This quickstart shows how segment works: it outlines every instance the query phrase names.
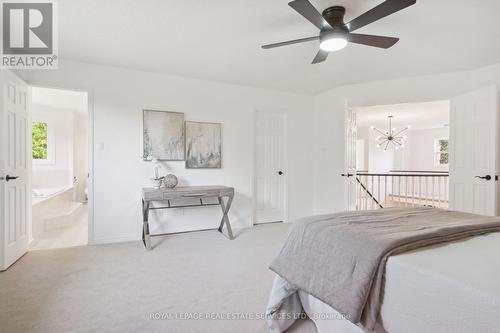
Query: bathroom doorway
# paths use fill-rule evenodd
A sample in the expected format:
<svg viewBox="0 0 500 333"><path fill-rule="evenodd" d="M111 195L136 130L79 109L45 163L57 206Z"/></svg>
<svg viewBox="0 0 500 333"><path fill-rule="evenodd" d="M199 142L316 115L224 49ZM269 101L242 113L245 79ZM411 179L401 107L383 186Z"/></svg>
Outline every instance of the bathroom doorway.
<svg viewBox="0 0 500 333"><path fill-rule="evenodd" d="M88 245L88 215L89 134L88 93L79 91L36 87L32 87L32 239L29 250L41 250Z"/></svg>

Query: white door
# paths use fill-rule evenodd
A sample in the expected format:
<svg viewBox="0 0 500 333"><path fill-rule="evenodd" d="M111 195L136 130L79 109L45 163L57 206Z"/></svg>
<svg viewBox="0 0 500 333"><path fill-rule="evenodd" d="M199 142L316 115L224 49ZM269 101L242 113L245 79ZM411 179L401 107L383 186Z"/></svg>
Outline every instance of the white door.
<svg viewBox="0 0 500 333"><path fill-rule="evenodd" d="M25 83L9 71L0 71L0 83L2 91L0 97L0 226L0 270L5 270L24 254L28 251L31 222L31 128L30 101L30 89Z"/></svg>
<svg viewBox="0 0 500 333"><path fill-rule="evenodd" d="M497 184L496 180L497 170L497 158L498 138L497 133L498 123L497 87L492 86L451 99L450 122L450 141L449 146L450 160L450 189L449 193L450 209L486 215L496 215Z"/></svg>
<svg viewBox="0 0 500 333"><path fill-rule="evenodd" d="M285 153L285 119L283 113L267 112L261 112L256 112L255 133L256 137L255 144L256 159L255 182L255 223L264 223L284 221L285 217L285 188L286 170L284 169Z"/></svg>
<svg viewBox="0 0 500 333"><path fill-rule="evenodd" d="M346 142L345 173L342 175L345 179L345 185L346 201L345 205L347 210L352 211L357 209L356 205L357 201L357 185L356 181L357 173L356 175L357 167L357 132L356 113L353 109L348 107L346 102Z"/></svg>

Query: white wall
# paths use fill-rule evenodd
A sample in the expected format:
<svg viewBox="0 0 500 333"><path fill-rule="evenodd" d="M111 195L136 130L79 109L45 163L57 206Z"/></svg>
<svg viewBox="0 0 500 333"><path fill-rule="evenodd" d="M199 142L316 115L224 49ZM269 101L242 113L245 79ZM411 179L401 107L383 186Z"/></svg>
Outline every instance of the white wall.
<svg viewBox="0 0 500 333"><path fill-rule="evenodd" d="M314 142L314 158L315 192L314 209L316 213L339 211L344 209L344 179L340 176L344 168L345 144L344 128L345 120L345 105L346 101L353 107L445 100L469 91L493 84L500 85L500 64L483 68L473 71L427 76L369 83L346 86L328 91L315 97Z"/></svg>
<svg viewBox="0 0 500 333"><path fill-rule="evenodd" d="M48 126L49 140L48 144L52 154L52 160L47 162L41 162L33 161L32 176L33 188L52 188L61 187L68 188L72 186L73 182L73 138L74 134L73 117L73 112L69 110L64 110L48 106L32 104L33 118L33 122L47 122Z"/></svg>
<svg viewBox="0 0 500 333"><path fill-rule="evenodd" d="M358 127L357 129L358 147L362 145L362 151L357 150L357 170L364 171L368 171L369 157L369 133L369 128L365 127Z"/></svg>
<svg viewBox="0 0 500 333"><path fill-rule="evenodd" d="M75 201L80 202L86 202L85 190L87 186L88 162L88 150L89 146L88 141L88 116L87 112L77 111L79 112L74 112L74 157L73 155L74 163L74 175L78 181L75 185Z"/></svg>
<svg viewBox="0 0 500 333"><path fill-rule="evenodd" d="M380 142L376 139L381 135L373 131L369 131L369 139L367 143L367 147L369 151L368 166L368 171L371 173L386 173L394 169L394 152L389 148L386 152L383 147L377 148L377 144Z"/></svg>
<svg viewBox="0 0 500 333"><path fill-rule="evenodd" d="M393 150L393 163L392 170L417 170L419 169L414 169L410 167L407 161L408 156L410 156L411 152L408 148L408 141L404 142L405 147L404 148L397 150Z"/></svg>
<svg viewBox="0 0 500 333"><path fill-rule="evenodd" d="M166 162L166 167L180 178L181 184L221 184L235 187L236 195L230 215L233 224L238 227L251 227L253 212L252 202L253 188L253 146L254 138L253 119L255 110L281 111L287 113L288 183L289 215L291 219L311 214L313 205L312 142L313 103L311 97L151 73L74 62L60 61L60 70L48 71L19 71L19 75L29 82L57 87L89 90L93 99L94 120L94 242L108 242L140 239L142 224L140 200L142 187L150 185L149 179L153 174L153 164L139 160L142 153L142 109L146 108L184 112L187 120L223 122L223 170L186 170L183 162ZM195 208L166 211L161 218L165 223L156 223L157 217L153 216L152 233L217 227L221 216L219 207L206 208Z"/></svg>
<svg viewBox="0 0 500 333"><path fill-rule="evenodd" d="M405 149L405 169L409 170L424 171L448 171L448 165L435 165L435 141L438 139L449 139L449 129L447 128L426 129L418 130L412 130L408 132L407 146Z"/></svg>
<svg viewBox="0 0 500 333"><path fill-rule="evenodd" d="M364 145L363 149L367 151L368 157L365 161L366 170L372 173L384 173L393 170L432 171L448 171L448 165L435 165L434 155L434 147L436 139L449 138L449 129L446 127L441 128L421 129L410 130L405 133L407 140L405 140L405 147L398 150L395 150L390 147L386 152L381 148L377 148L377 140L378 134L366 127L358 128L358 138L360 133L369 133L368 135L364 134L362 136Z"/></svg>

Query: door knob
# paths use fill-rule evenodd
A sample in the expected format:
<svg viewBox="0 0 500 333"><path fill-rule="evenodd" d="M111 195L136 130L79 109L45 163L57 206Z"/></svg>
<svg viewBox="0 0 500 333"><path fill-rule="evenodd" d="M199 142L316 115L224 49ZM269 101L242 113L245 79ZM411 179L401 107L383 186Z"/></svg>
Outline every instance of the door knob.
<svg viewBox="0 0 500 333"><path fill-rule="evenodd" d="M283 171L278 171L279 176L280 175L283 175L284 174Z"/></svg>
<svg viewBox="0 0 500 333"><path fill-rule="evenodd" d="M11 180L14 180L20 177L17 176L13 177L13 176L6 175L5 179L6 179L7 182Z"/></svg>
<svg viewBox="0 0 500 333"><path fill-rule="evenodd" d="M483 179L488 181L492 179L493 178L489 175L485 175L487 176L476 176L476 178Z"/></svg>

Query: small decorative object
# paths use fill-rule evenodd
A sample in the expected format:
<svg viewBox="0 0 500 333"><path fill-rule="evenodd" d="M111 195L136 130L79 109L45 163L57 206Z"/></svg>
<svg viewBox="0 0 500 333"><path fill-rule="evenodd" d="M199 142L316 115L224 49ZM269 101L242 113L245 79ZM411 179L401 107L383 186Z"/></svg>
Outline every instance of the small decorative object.
<svg viewBox="0 0 500 333"><path fill-rule="evenodd" d="M192 122L188 121L186 123L186 149L187 153L186 160L186 168L221 168L222 154L222 124L217 123Z"/></svg>
<svg viewBox="0 0 500 333"><path fill-rule="evenodd" d="M378 140L377 148L383 147L385 153L391 143L395 150L405 147L404 142L408 137L402 134L411 128L409 125L402 129L398 130L392 127L392 119L395 118L391 115L388 115L388 121L389 125L388 130L384 132L380 130L374 126L371 126L371 129L383 135L376 138L377 142Z"/></svg>
<svg viewBox="0 0 500 333"><path fill-rule="evenodd" d="M153 162L154 166L154 172L155 178L153 179L160 179L159 174L159 170L161 167L161 165L156 157L153 157L151 161Z"/></svg>
<svg viewBox="0 0 500 333"><path fill-rule="evenodd" d="M161 188L163 180L164 180L164 177L160 177L162 178L151 178L153 185L154 188L157 189Z"/></svg>
<svg viewBox="0 0 500 333"><path fill-rule="evenodd" d="M165 187L171 189L175 188L178 184L178 180L176 176L172 174L167 174L164 178L163 183Z"/></svg>
<svg viewBox="0 0 500 333"><path fill-rule="evenodd" d="M152 159L151 160L154 166L154 178L151 178L151 180L155 189L157 189L161 188L163 182L165 177L160 177L159 174L159 169L162 167L159 161L156 157L152 157Z"/></svg>
<svg viewBox="0 0 500 333"><path fill-rule="evenodd" d="M179 161L185 159L184 134L184 113L149 110L143 110L143 160L150 161L155 157L159 160Z"/></svg>

